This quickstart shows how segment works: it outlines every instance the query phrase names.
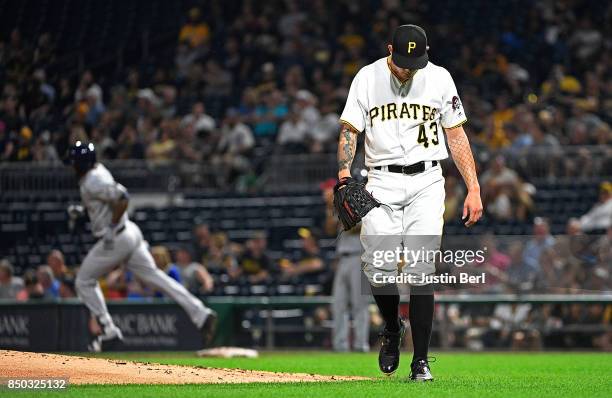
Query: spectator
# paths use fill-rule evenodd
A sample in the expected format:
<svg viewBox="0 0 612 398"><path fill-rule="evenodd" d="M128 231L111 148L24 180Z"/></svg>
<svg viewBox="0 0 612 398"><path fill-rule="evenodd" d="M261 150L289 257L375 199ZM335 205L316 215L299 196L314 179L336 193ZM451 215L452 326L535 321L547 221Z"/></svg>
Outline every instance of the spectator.
<svg viewBox="0 0 612 398"><path fill-rule="evenodd" d="M270 138L276 135L279 124L286 116L288 112L288 108L284 101L282 93L276 89L263 96L263 101L256 107L254 117L254 133L257 138Z"/></svg>
<svg viewBox="0 0 612 398"><path fill-rule="evenodd" d="M514 219L525 220L533 207L533 202L531 196L534 189L530 184L523 183L515 171L506 166L505 158L499 154L494 160L490 168L481 176L481 183L483 186L483 199L488 203L487 208L488 213L496 220L507 220Z"/></svg>
<svg viewBox="0 0 612 398"><path fill-rule="evenodd" d="M171 85L165 84L160 84L159 87L161 93L160 116L166 119L174 117L177 111L177 106L176 102L177 96L177 88Z"/></svg>
<svg viewBox="0 0 612 398"><path fill-rule="evenodd" d="M182 82L188 78L192 69L192 65L196 62L201 55L202 55L200 51L190 49L190 45L189 42L182 42L178 45L174 61L177 72L177 76L178 80Z"/></svg>
<svg viewBox="0 0 612 398"><path fill-rule="evenodd" d="M307 15L301 9L300 11L299 2L295 1L286 1L287 10L281 14L283 15L279 18L278 25L278 29L281 34L286 37L292 37L298 35L300 32L301 24L307 19Z"/></svg>
<svg viewBox="0 0 612 398"><path fill-rule="evenodd" d="M283 146L284 151L292 153L303 153L306 148L306 140L308 135L309 127L304 120L300 118L298 111L294 108L289 114L289 118L281 124L277 138L277 143Z"/></svg>
<svg viewBox="0 0 612 398"><path fill-rule="evenodd" d="M146 117L157 118L159 115L159 108L161 104L160 100L154 91L150 88L145 88L137 91L137 117L140 118Z"/></svg>
<svg viewBox="0 0 612 398"><path fill-rule="evenodd" d="M53 271L50 266L46 265L42 265L37 268L36 274L39 282L43 289L43 295L45 299L53 299L59 297L59 293L60 281L54 277Z"/></svg>
<svg viewBox="0 0 612 398"><path fill-rule="evenodd" d="M232 243L228 239L227 235L222 232L213 233L211 244L208 253L203 260L203 264L210 273L217 274L227 274L232 278L236 278L240 272L239 266L235 254L236 250L232 247Z"/></svg>
<svg viewBox="0 0 612 398"><path fill-rule="evenodd" d="M170 120L166 120L161 123L161 128L157 138L151 144L148 148L146 154L147 158L156 161L167 161L173 158L177 147L176 142L173 138L176 131L176 123Z"/></svg>
<svg viewBox="0 0 612 398"><path fill-rule="evenodd" d="M323 270L324 266L323 260L322 260L317 236L310 230L306 228L301 228L297 231L300 237L302 246L298 254L294 257L293 261L286 261L281 264L283 275L287 277L294 277L309 274L316 274Z"/></svg>
<svg viewBox="0 0 612 398"><path fill-rule="evenodd" d="M360 49L365 46L365 39L357 32L354 24L350 22L345 23L343 34L339 37L338 42L347 50L354 49L352 48Z"/></svg>
<svg viewBox="0 0 612 398"><path fill-rule="evenodd" d="M33 144L32 153L32 160L36 162L44 162L55 163L59 162L60 158L55 147L51 141L50 131L46 130L34 141L36 142Z"/></svg>
<svg viewBox="0 0 612 398"><path fill-rule="evenodd" d="M19 292L17 294L17 300L22 301L44 299L44 290L42 286L38 280L36 271L32 270L28 270L24 273L23 280L23 284L24 288Z"/></svg>
<svg viewBox="0 0 612 398"><path fill-rule="evenodd" d="M589 245L590 245L589 238L581 232L579 219L574 218L569 218L566 224L565 235L555 236L555 243L552 250L557 258L563 262L565 268L563 271L566 277L573 277L576 273L578 269L584 266L583 258L589 256L586 252L590 250ZM566 287L571 287L569 281L563 285Z"/></svg>
<svg viewBox="0 0 612 398"><path fill-rule="evenodd" d="M545 250L552 247L555 243L555 238L550 233L548 221L539 217L535 217L533 224L533 237L529 240L525 246L523 257L523 262L531 271L536 273L540 271L540 264L539 266L540 257Z"/></svg>
<svg viewBox="0 0 612 398"><path fill-rule="evenodd" d="M603 40L601 32L593 27L592 22L587 15L578 22L578 27L570 38L568 43L573 51L576 58L581 62L585 63L594 57L602 44Z"/></svg>
<svg viewBox="0 0 612 398"><path fill-rule="evenodd" d="M186 125L182 130L181 128L177 142L177 158L195 162L200 162L204 156L210 152L209 137L199 137L193 125Z"/></svg>
<svg viewBox="0 0 612 398"><path fill-rule="evenodd" d="M319 118L318 123L313 126L309 132L309 135L313 141L310 151L315 153L328 151L330 147L332 151L336 144L339 128L340 130L339 121L339 116L336 112L336 105L333 103L329 103L321 105L321 112L323 116Z"/></svg>
<svg viewBox="0 0 612 398"><path fill-rule="evenodd" d="M75 279L74 275L69 274L65 274L60 281L59 293L59 297L63 299L68 298L73 298L77 297L75 287Z"/></svg>
<svg viewBox="0 0 612 398"><path fill-rule="evenodd" d="M533 268L528 266L524 261L524 249L523 244L519 241L514 241L509 244L508 250L508 254L511 260L506 276L503 280L505 283L508 289L517 292L522 292L531 291L533 287L533 283L536 273Z"/></svg>
<svg viewBox="0 0 612 398"><path fill-rule="evenodd" d="M180 279L183 285L192 293L197 295L210 293L213 290L214 282L212 278L205 268L200 263L192 261L191 253L185 248L180 248L176 250L175 258L175 262L180 272Z"/></svg>
<svg viewBox="0 0 612 398"><path fill-rule="evenodd" d="M154 259L156 266L165 273L177 282L181 283L180 269L176 266L178 265L172 263L170 253L168 249L164 246L155 246L151 248L151 253Z"/></svg>
<svg viewBox="0 0 612 398"><path fill-rule="evenodd" d="M254 137L250 127L240 121L240 117L238 111L231 107L227 112L221 128L221 136L216 151L217 155L213 157L212 163L219 166L218 179L218 184L222 186L229 182L235 181L237 177L245 172L250 168L251 164L249 160L249 156L255 144Z"/></svg>
<svg viewBox="0 0 612 398"><path fill-rule="evenodd" d="M201 21L201 13L200 9L194 7L189 10L188 16L188 20L181 29L179 35L179 42L187 42L193 49L208 44L210 37L210 28L205 22Z"/></svg>
<svg viewBox="0 0 612 398"><path fill-rule="evenodd" d="M124 127L117 141L117 157L120 159L144 159L144 145L140 138L134 125L128 122Z"/></svg>
<svg viewBox="0 0 612 398"><path fill-rule="evenodd" d="M239 259L240 272L237 275L244 275L250 283L260 283L266 280L273 271L273 264L267 254L267 238L264 232L258 232L250 239L245 244L245 251Z"/></svg>
<svg viewBox="0 0 612 398"><path fill-rule="evenodd" d="M202 262L205 257L208 253L211 243L211 234L209 226L207 224L199 223L194 227L193 232L194 239L193 246L194 252L196 259Z"/></svg>
<svg viewBox="0 0 612 398"><path fill-rule="evenodd" d="M245 124L241 122L239 114L237 110L231 107L227 112L222 126L221 137L218 147L218 153L222 154L239 155L248 155L255 143L251 129Z"/></svg>
<svg viewBox="0 0 612 398"><path fill-rule="evenodd" d="M181 122L182 126L192 125L196 132L208 134L214 131L216 124L214 119L210 115L206 114L206 110L205 106L203 102L196 102L192 108L192 112L184 117Z"/></svg>
<svg viewBox="0 0 612 398"><path fill-rule="evenodd" d="M312 93L306 90L299 90L296 94L295 98L296 100L294 108L294 111L298 113L300 118L305 124L311 128L315 126L320 122L321 116L319 111L316 106L317 99Z"/></svg>
<svg viewBox="0 0 612 398"><path fill-rule="evenodd" d="M606 234L605 234L598 238L591 248L594 252L596 256L598 263L603 265L607 265L607 269L610 274L612 274L612 226L607 229Z"/></svg>
<svg viewBox="0 0 612 398"><path fill-rule="evenodd" d="M219 63L213 60L209 60L206 64L206 68L203 75L203 80L206 85L204 91L205 98L210 101L219 101L222 105L229 98L232 92L233 83L233 79L232 75L221 67Z"/></svg>
<svg viewBox="0 0 612 398"><path fill-rule="evenodd" d="M47 264L51 269L53 273L53 277L57 280L61 281L64 276L68 273L68 268L65 263L64 255L61 251L56 249L50 252L47 257Z"/></svg>
<svg viewBox="0 0 612 398"><path fill-rule="evenodd" d="M83 74L74 96L76 103L87 101L89 106L93 106L96 108L103 108L103 92L101 87L95 82L93 74L90 70L86 70Z"/></svg>
<svg viewBox="0 0 612 398"><path fill-rule="evenodd" d="M512 263L512 258L501 249L495 236L491 234L488 234L483 237L481 244L481 248L486 248L485 255L485 259L483 265L487 275L486 284L487 282L487 288L493 293L502 293L503 284L499 282L504 282L508 271Z"/></svg>
<svg viewBox="0 0 612 398"><path fill-rule="evenodd" d="M607 181L600 184L599 201L584 215L579 220L582 231L604 230L612 226L612 182Z"/></svg>
<svg viewBox="0 0 612 398"><path fill-rule="evenodd" d="M566 259L561 258L555 247L543 249L539 262L540 270L536 276L535 285L534 285L538 292L545 293L565 293L564 288L568 286L574 278L574 276L568 266Z"/></svg>
<svg viewBox="0 0 612 398"><path fill-rule="evenodd" d="M17 298L17 294L24 288L24 284L23 280L19 277L14 276L14 271L12 266L6 259L0 259L0 299L13 299Z"/></svg>
<svg viewBox="0 0 612 398"><path fill-rule="evenodd" d="M495 309L491 322L492 328L499 330L498 340L501 346L511 345L512 349L538 349L541 347L540 334L530 323L531 304L522 304L515 303L511 304L498 304Z"/></svg>

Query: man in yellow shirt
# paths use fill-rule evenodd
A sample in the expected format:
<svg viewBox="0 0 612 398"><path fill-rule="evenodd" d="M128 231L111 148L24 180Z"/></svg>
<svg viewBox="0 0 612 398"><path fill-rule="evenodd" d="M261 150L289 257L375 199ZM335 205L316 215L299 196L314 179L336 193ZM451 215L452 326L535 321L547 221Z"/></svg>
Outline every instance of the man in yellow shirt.
<svg viewBox="0 0 612 398"><path fill-rule="evenodd" d="M200 9L193 7L189 12L189 20L181 29L179 36L179 42L188 42L191 47L195 48L208 43L210 36L210 29L208 25L200 20L201 14Z"/></svg>

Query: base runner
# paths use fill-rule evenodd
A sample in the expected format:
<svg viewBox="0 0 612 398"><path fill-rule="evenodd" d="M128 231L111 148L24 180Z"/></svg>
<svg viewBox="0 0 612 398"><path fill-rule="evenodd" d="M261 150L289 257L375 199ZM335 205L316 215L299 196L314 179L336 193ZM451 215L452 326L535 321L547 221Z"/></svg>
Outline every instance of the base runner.
<svg viewBox="0 0 612 398"><path fill-rule="evenodd" d="M204 306L202 302L191 294L180 284L157 268L139 227L129 219L126 210L128 206L129 196L125 187L115 181L106 167L96 161L96 154L93 144L83 144L79 141L71 148L67 159L74 169L79 180L81 199L91 221L92 233L98 240L87 254L77 274L75 286L78 295L98 321L103 332L93 339L88 348L92 351L101 351L117 345L123 338L122 332L114 323L109 313L97 279L122 263L142 281L167 295L177 302L187 313L195 325L201 332L204 346L209 345L214 335L217 322L216 312ZM73 218L80 210L72 205L68 210Z"/></svg>

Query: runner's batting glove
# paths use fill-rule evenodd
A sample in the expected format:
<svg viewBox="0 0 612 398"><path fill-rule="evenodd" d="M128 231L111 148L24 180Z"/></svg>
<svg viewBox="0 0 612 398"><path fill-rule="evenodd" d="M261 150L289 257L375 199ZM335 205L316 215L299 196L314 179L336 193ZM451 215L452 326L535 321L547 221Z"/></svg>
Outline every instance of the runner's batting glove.
<svg viewBox="0 0 612 398"><path fill-rule="evenodd" d="M357 225L368 212L374 208L381 206L381 202L375 199L366 189L364 183L360 183L349 176L340 180L334 187L334 207L343 226L344 230L348 231Z"/></svg>
<svg viewBox="0 0 612 398"><path fill-rule="evenodd" d="M68 206L67 211L68 215L70 219L75 220L83 216L84 216L85 211L83 206L81 205L76 204L72 204Z"/></svg>

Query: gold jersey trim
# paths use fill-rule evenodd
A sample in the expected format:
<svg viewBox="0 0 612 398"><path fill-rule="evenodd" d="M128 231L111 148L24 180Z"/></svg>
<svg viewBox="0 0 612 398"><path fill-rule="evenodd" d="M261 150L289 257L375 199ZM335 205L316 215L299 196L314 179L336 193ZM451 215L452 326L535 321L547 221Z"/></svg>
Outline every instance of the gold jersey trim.
<svg viewBox="0 0 612 398"><path fill-rule="evenodd" d="M347 125L355 131L355 132L360 133L363 131L356 128L356 127L349 122L343 119L340 119L340 123L346 124Z"/></svg>
<svg viewBox="0 0 612 398"><path fill-rule="evenodd" d="M468 120L467 118L465 119L461 122L457 124L455 126L449 127L447 127L441 126L445 129L453 129L461 126L467 122Z"/></svg>

